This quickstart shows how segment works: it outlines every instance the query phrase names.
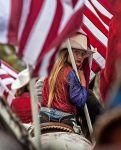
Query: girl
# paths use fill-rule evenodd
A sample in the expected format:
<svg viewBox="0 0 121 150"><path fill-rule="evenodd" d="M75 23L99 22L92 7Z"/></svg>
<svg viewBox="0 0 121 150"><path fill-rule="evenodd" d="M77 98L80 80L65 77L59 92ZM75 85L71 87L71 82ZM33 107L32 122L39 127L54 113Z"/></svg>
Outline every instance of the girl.
<svg viewBox="0 0 121 150"><path fill-rule="evenodd" d="M75 72L72 67L66 44L66 42L64 42L60 48L60 50L58 58L55 64L49 77L44 80L42 95L42 99L41 106L42 106L41 110L41 114L45 114L49 116L49 121L62 121L64 117L68 117L72 119L77 113L77 109L79 109L83 108L87 100L88 91L87 93L89 78L89 66L88 57L96 51L89 49L87 36L81 33L80 33L75 36L69 39L75 61L78 71L81 83L79 81L77 77ZM41 122L46 122L42 118Z"/></svg>

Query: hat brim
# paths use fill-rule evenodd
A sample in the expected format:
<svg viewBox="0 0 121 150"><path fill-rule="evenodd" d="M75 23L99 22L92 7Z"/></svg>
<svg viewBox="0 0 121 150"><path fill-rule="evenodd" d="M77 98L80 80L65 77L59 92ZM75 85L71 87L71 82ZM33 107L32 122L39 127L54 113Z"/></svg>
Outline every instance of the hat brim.
<svg viewBox="0 0 121 150"><path fill-rule="evenodd" d="M11 88L11 89L16 90L21 88L27 84L28 84L30 80L29 71L30 70L26 69L22 71L18 74L18 76L14 82L12 83Z"/></svg>
<svg viewBox="0 0 121 150"><path fill-rule="evenodd" d="M88 50L86 49L81 49L83 50L87 53L83 56L85 57L88 57L98 51L97 50L96 48L92 49L88 48Z"/></svg>
<svg viewBox="0 0 121 150"><path fill-rule="evenodd" d="M80 50L84 50L87 54L83 57L88 57L94 53L98 51L97 50L96 48L92 49L88 48L87 49L83 47L83 46L72 40L70 40L71 49L72 48L79 49ZM60 50L65 49L67 49L67 42L65 42L61 45Z"/></svg>
<svg viewBox="0 0 121 150"><path fill-rule="evenodd" d="M19 79L16 79L11 86L11 89L16 90L21 88L27 84L29 83L29 79L26 79L26 81L22 83L21 83Z"/></svg>

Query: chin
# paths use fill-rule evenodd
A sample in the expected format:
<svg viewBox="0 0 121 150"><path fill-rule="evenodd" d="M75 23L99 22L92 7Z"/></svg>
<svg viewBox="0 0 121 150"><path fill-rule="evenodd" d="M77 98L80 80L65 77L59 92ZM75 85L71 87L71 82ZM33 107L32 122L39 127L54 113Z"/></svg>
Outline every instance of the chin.
<svg viewBox="0 0 121 150"><path fill-rule="evenodd" d="M80 68L81 64L76 64L77 68Z"/></svg>

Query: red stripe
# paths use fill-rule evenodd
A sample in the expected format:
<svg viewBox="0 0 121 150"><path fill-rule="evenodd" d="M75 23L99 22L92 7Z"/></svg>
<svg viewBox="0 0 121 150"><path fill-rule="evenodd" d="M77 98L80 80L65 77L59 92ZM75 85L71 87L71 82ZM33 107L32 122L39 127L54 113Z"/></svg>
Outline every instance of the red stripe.
<svg viewBox="0 0 121 150"><path fill-rule="evenodd" d="M7 91L4 91L3 94L6 98L10 95L9 94ZM9 90L11 90L11 84L7 84L9 85L6 85Z"/></svg>
<svg viewBox="0 0 121 150"><path fill-rule="evenodd" d="M75 6L79 0L72 0L72 4L74 8Z"/></svg>
<svg viewBox="0 0 121 150"><path fill-rule="evenodd" d="M1 74L0 77L2 79L12 78L15 79L12 77L8 74Z"/></svg>
<svg viewBox="0 0 121 150"><path fill-rule="evenodd" d="M92 71L95 73L99 72L102 68L101 68L97 62L93 59L92 64Z"/></svg>
<svg viewBox="0 0 121 150"><path fill-rule="evenodd" d="M99 16L103 21L104 23L105 21L105 24L109 25L110 19L102 14L98 9L99 8L94 7L96 6L90 1L92 0L88 0L91 4Z"/></svg>
<svg viewBox="0 0 121 150"><path fill-rule="evenodd" d="M45 42L41 52L39 56L38 55L38 60L35 62L37 62L36 67L34 71L33 77L34 76L38 75L38 72L39 70L43 59L46 54L47 52L48 54L49 49L47 49L50 43L56 38L57 38L57 35L58 31L61 21L63 13L63 9L60 1L58 0L57 3L56 11L55 14L52 24L50 28L50 31L49 31Z"/></svg>
<svg viewBox="0 0 121 150"><path fill-rule="evenodd" d="M8 36L8 42L9 44L13 44L13 45L17 44L18 31L20 22L21 15L22 11L23 1L21 0L11 0L11 5L9 21L8 33L7 38Z"/></svg>
<svg viewBox="0 0 121 150"><path fill-rule="evenodd" d="M98 1L108 12L112 13L112 9L110 3L106 0L98 0Z"/></svg>
<svg viewBox="0 0 121 150"><path fill-rule="evenodd" d="M73 15L72 16L69 20L62 32L60 33L59 38L54 39L53 42L49 48L48 47L44 48L44 52L46 51L46 53L50 50L48 49L50 49L54 46L56 46L63 41L63 40L72 35L72 31L74 33L79 27L80 29L80 26L82 18L82 11L83 11L81 7L77 12ZM40 62L38 65L37 63L37 68L35 70L37 71L34 71L34 76L38 75L39 74L35 74L39 71L39 68L42 61L42 59L44 56L44 55L43 56L41 52L41 55L39 57ZM77 18L79 18L81 19L77 21ZM59 20L58 17L57 20ZM48 48L47 50L45 49ZM45 54L45 53L42 53L44 54ZM36 62L38 63L38 61Z"/></svg>
<svg viewBox="0 0 121 150"><path fill-rule="evenodd" d="M30 8L30 12L29 14L26 22L27 22L25 26L21 37L19 50L18 54L19 52L19 56L23 56L24 50L26 49L24 49L26 45L28 39L32 29L35 23L38 16L39 15L43 5L43 3L46 1L42 0L41 0L37 2L36 0L32 0Z"/></svg>
<svg viewBox="0 0 121 150"><path fill-rule="evenodd" d="M106 56L106 48L103 43L102 43L93 35L92 31L88 30L86 26L83 25L82 28L84 31L84 33L85 31L88 36L90 41L90 43L95 49L96 47L98 51L102 56L103 57L105 58Z"/></svg>
<svg viewBox="0 0 121 150"><path fill-rule="evenodd" d="M65 28L63 28L63 29L59 35L59 38L56 38L50 46L49 48L51 48L55 46L58 46L58 44L62 43L64 40L73 35L74 35L77 30L81 27L82 21L83 7L81 8L72 15L71 15L69 20L66 24ZM78 21L77 19L78 17Z"/></svg>
<svg viewBox="0 0 121 150"><path fill-rule="evenodd" d="M99 30L101 30L102 33L106 36L108 36L108 31L102 23L95 15L92 11L89 11L91 10L87 8L89 7L85 7L84 14Z"/></svg>
<svg viewBox="0 0 121 150"><path fill-rule="evenodd" d="M6 85L8 89L12 90L11 89L11 84L7 84L9 85Z"/></svg>
<svg viewBox="0 0 121 150"><path fill-rule="evenodd" d="M6 99L9 95L8 92L4 91L3 94Z"/></svg>

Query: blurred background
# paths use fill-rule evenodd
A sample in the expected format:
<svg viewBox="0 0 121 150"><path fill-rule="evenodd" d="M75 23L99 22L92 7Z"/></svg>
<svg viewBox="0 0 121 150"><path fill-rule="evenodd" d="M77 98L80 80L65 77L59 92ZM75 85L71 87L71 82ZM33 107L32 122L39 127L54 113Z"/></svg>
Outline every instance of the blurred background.
<svg viewBox="0 0 121 150"><path fill-rule="evenodd" d="M14 70L20 71L24 69L25 68L25 64L19 59L21 58L18 58L15 54L15 47L10 45L4 45L0 44L0 59L3 60L9 64L14 68L16 69Z"/></svg>

